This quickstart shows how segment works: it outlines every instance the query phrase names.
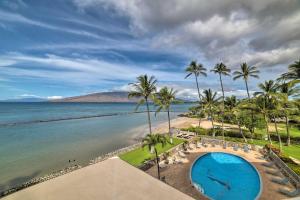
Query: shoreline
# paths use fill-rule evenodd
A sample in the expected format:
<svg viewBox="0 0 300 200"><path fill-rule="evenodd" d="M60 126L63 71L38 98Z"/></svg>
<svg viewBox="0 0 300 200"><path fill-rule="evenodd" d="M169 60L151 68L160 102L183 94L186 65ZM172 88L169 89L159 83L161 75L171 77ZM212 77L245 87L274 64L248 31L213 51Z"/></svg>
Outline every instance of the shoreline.
<svg viewBox="0 0 300 200"><path fill-rule="evenodd" d="M148 129L148 125L146 124L147 125L138 126L134 128L129 131L130 132L133 130L138 130L139 133L137 133L133 134L130 140L133 144L129 145L125 147L114 150L105 154L102 154L93 158L87 163L83 165L82 166L77 164L61 169L51 172L43 176L34 178L21 184L16 186L0 192L0 198L7 196L16 192L32 186L64 175L82 168L101 162L110 158L116 156L121 153L125 153L129 151L133 150L137 148L141 145L141 138L142 138L147 134L146 131ZM157 130L160 134L165 133L168 131L164 132L162 131L167 130L168 130L168 122L161 122L153 126L153 130ZM171 123L175 126L182 124L182 120L187 121L185 120L190 118L182 119L180 118L183 118L178 116L171 120Z"/></svg>

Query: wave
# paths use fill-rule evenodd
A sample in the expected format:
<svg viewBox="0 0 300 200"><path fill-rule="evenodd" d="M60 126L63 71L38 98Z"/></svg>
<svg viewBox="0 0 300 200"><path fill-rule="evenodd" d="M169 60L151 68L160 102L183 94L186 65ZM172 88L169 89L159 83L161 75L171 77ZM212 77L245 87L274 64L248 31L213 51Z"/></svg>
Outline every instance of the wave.
<svg viewBox="0 0 300 200"><path fill-rule="evenodd" d="M26 121L14 122L0 123L0 127L7 126L13 126L31 124L40 123L55 122L59 121L76 120L82 119L97 118L104 117L117 116L128 115L141 113L145 113L147 111L138 111L134 112L127 112L111 113L95 115L77 116L74 117L58 118L53 119L37 120ZM175 113L178 111L173 111L171 112ZM149 111L152 112L156 112L154 111Z"/></svg>

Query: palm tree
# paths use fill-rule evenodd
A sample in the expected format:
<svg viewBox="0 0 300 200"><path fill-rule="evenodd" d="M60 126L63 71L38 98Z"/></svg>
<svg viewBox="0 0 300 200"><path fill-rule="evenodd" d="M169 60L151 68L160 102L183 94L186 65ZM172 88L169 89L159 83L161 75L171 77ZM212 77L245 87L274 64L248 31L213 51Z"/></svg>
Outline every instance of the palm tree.
<svg viewBox="0 0 300 200"><path fill-rule="evenodd" d="M198 65L196 61L192 61L190 64L185 70L187 73L187 74L185 78L185 79L192 75L196 76L195 77L196 84L198 93L199 101L200 103L201 101L201 97L198 81L198 77L201 75L206 77L207 76L206 71L207 70L200 62ZM200 115L199 122L199 128L200 126L201 121L201 117ZM201 114L201 111L200 112Z"/></svg>
<svg viewBox="0 0 300 200"><path fill-rule="evenodd" d="M293 107L292 103L289 101L289 97L294 97L298 96L300 92L300 88L295 86L297 85L296 84L300 82L298 80L294 80L287 82L286 83L286 79L282 79L282 76L279 80L278 87L279 91L283 96L282 95L280 99L281 107L281 113L284 115L286 128L287 135L287 139L286 144L288 147L290 144L290 140L289 121L289 115L291 108L292 107ZM283 83L280 82L283 81Z"/></svg>
<svg viewBox="0 0 300 200"><path fill-rule="evenodd" d="M289 79L299 80L300 78L300 58L299 60L294 62L294 63L289 65L288 68L288 72L282 75L283 76L284 76Z"/></svg>
<svg viewBox="0 0 300 200"><path fill-rule="evenodd" d="M214 106L219 102L217 101L221 98L216 98L217 94L216 92L212 92L211 89L208 89L203 91L203 96L201 104L205 106L207 109L211 119L212 123L213 137L215 137L214 122L214 114L213 110Z"/></svg>
<svg viewBox="0 0 300 200"><path fill-rule="evenodd" d="M264 83L261 83L257 86L263 91L256 92L255 91L254 96L264 96L269 99L273 96L276 95L277 90L279 86L278 85L275 81L271 80L267 80L269 81L265 81Z"/></svg>
<svg viewBox="0 0 300 200"><path fill-rule="evenodd" d="M230 119L235 123L237 123L239 130L240 133L246 143L247 143L247 140L243 133L243 129L242 129L240 120L238 116L239 115L241 111L238 106L239 104L239 103L236 97L236 96L231 95L233 96L227 97L226 98L224 104L225 102L225 109L227 110L228 114L228 116L233 116L233 119Z"/></svg>
<svg viewBox="0 0 300 200"><path fill-rule="evenodd" d="M248 85L248 81L250 77L259 78L258 74L259 72L255 66L248 66L247 63L244 63L240 65L241 69L242 70L233 72L234 78L233 76L233 80L236 80L240 78L243 78L245 82L248 98L249 100L250 98L250 97Z"/></svg>
<svg viewBox="0 0 300 200"><path fill-rule="evenodd" d="M279 100L278 101L279 97L280 96L272 96L269 101L270 114L270 118L273 120L275 128L276 133L278 138L279 144L280 153L282 150L282 144L281 137L278 130L277 121L277 117L278 119L281 115L280 106L281 106Z"/></svg>
<svg viewBox="0 0 300 200"><path fill-rule="evenodd" d="M240 67L241 68L240 71L237 71L233 72L234 78L233 76L233 80L236 80L240 78L243 78L245 83L247 92L248 99L250 102L250 97L248 85L248 81L250 77L256 78L260 78L259 77L258 75L259 71L255 66L248 66L247 63L242 63ZM251 111L251 121L252 127L250 128L251 136L251 140L252 140L254 132L254 118L253 111Z"/></svg>
<svg viewBox="0 0 300 200"><path fill-rule="evenodd" d="M266 130L267 134L270 144L272 144L272 142L269 130L268 116L269 116L270 99L266 98L266 96L261 96L257 97L255 102L254 109L255 110L263 115L266 127Z"/></svg>
<svg viewBox="0 0 300 200"><path fill-rule="evenodd" d="M141 98L138 103L136 109L137 110L139 106L145 103L146 102L147 113L148 119L149 130L150 134L152 134L151 123L150 113L149 106L149 98L152 98L153 95L156 91L156 85L157 81L154 76L151 76L150 78L145 74L146 75L141 75L138 77L137 78L137 82L135 83L130 83L134 88L134 90L130 92L129 91L128 98L130 98L134 97Z"/></svg>
<svg viewBox="0 0 300 200"><path fill-rule="evenodd" d="M221 86L222 92L222 112L221 110L222 114L221 120L222 126L222 132L223 140L225 139L224 134L224 105L225 97L223 83L222 79L222 75L227 76L231 75L230 74L230 70L231 71L226 65L221 62L222 63L217 63L214 68L214 69L210 70L213 72L219 74L219 78Z"/></svg>
<svg viewBox="0 0 300 200"><path fill-rule="evenodd" d="M158 134L148 134L143 140L142 148L144 148L146 145L151 153L152 149L154 150L155 154L156 162L157 166L158 178L160 181L160 173L159 160L158 153L156 147L156 145L161 144L163 148L165 146L167 142L166 141L166 137L164 135Z"/></svg>
<svg viewBox="0 0 300 200"><path fill-rule="evenodd" d="M168 124L170 140L170 143L173 143L171 132L170 113L170 108L171 104L178 103L179 103L175 96L177 92L172 89L168 89L167 87L164 87L160 89L160 90L155 96L155 97L154 101L157 107L156 114L160 112L161 110L165 110L167 112L168 120Z"/></svg>

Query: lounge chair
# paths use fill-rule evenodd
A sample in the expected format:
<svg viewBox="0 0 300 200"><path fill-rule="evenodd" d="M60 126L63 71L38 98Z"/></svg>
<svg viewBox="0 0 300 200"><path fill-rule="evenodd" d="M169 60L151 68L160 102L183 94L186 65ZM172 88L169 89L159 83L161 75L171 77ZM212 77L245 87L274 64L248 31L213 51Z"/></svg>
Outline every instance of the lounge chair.
<svg viewBox="0 0 300 200"><path fill-rule="evenodd" d="M276 165L275 164L274 162L265 162L267 163L262 163L262 165L266 167L272 168Z"/></svg>
<svg viewBox="0 0 300 200"><path fill-rule="evenodd" d="M224 142L223 145L223 149L226 149L227 147L227 142Z"/></svg>
<svg viewBox="0 0 300 200"><path fill-rule="evenodd" d="M279 176L280 175L280 171L278 170L272 169L274 170L268 169L266 170L265 171L265 172L272 175Z"/></svg>
<svg viewBox="0 0 300 200"><path fill-rule="evenodd" d="M233 149L234 151L238 151L238 147L239 148L237 144L234 144Z"/></svg>
<svg viewBox="0 0 300 200"><path fill-rule="evenodd" d="M205 141L202 140L202 146L207 147L207 143L206 145Z"/></svg>
<svg viewBox="0 0 300 200"><path fill-rule="evenodd" d="M246 143L243 147L245 153L248 153L250 149L249 148L247 144Z"/></svg>
<svg viewBox="0 0 300 200"><path fill-rule="evenodd" d="M168 165L163 161L162 160L159 164L160 169L161 168L164 168Z"/></svg>
<svg viewBox="0 0 300 200"><path fill-rule="evenodd" d="M251 146L251 150L254 151L256 151L257 150L256 145L252 144Z"/></svg>
<svg viewBox="0 0 300 200"><path fill-rule="evenodd" d="M201 148L201 144L197 142L196 147L197 148Z"/></svg>
<svg viewBox="0 0 300 200"><path fill-rule="evenodd" d="M282 188L279 188L279 192L280 192L286 195L287 196L291 197L295 197L299 195L300 195L300 188L298 188L292 191Z"/></svg>
<svg viewBox="0 0 300 200"><path fill-rule="evenodd" d="M186 158L186 155L181 151L179 151L178 154L180 157L185 158Z"/></svg>
<svg viewBox="0 0 300 200"><path fill-rule="evenodd" d="M289 179L287 177L281 178L273 177L272 176L271 181L277 183L281 185L287 185L289 183Z"/></svg>

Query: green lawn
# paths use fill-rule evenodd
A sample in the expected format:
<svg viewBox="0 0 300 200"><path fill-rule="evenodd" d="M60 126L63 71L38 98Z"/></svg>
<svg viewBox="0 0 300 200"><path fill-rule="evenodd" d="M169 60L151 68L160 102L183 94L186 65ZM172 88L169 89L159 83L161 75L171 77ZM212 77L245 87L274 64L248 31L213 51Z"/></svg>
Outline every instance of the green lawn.
<svg viewBox="0 0 300 200"><path fill-rule="evenodd" d="M296 126L292 125L290 125L290 133L291 137L300 137L300 131ZM278 130L280 134L280 135L284 136L288 135L286 133L286 128L285 124L281 123L279 124L278 125ZM265 129L256 129L255 131L256 133L264 135L266 131ZM269 131L273 134L275 134L277 133L273 131ZM270 124L270 125L273 129L274 125L274 124Z"/></svg>
<svg viewBox="0 0 300 200"><path fill-rule="evenodd" d="M283 153L284 155L293 157L299 160L300 160L300 145L293 144L289 146L285 146L283 143ZM257 139L253 140L253 144L259 145L260 146L264 146L265 144L269 144L269 142L264 140L255 140ZM226 140L231 141L233 141L244 142L242 138L234 138L226 137ZM273 141L273 145L279 148L279 143ZM251 143L250 141L249 139L249 143Z"/></svg>
<svg viewBox="0 0 300 200"><path fill-rule="evenodd" d="M148 147L143 148L139 148L132 151L128 152L124 154L119 155L120 158L125 161L132 165L137 167L141 165L142 165L145 160L151 159L155 157L155 154L151 154L149 151ZM184 140L176 138L173 138L173 144L166 143L168 144L162 148L161 144L157 145L156 147L158 151L158 154L160 154L183 142Z"/></svg>

